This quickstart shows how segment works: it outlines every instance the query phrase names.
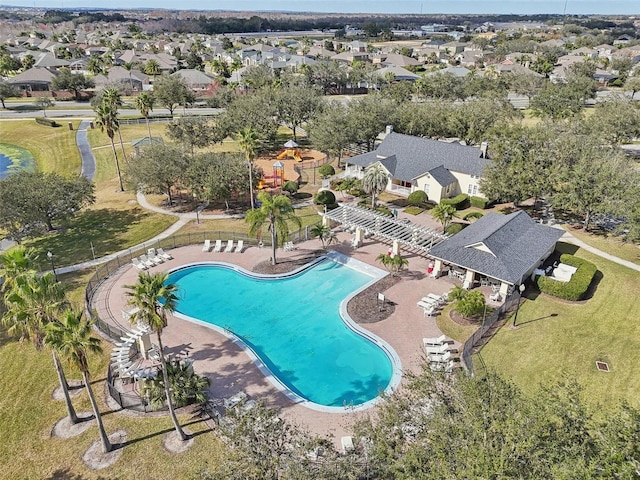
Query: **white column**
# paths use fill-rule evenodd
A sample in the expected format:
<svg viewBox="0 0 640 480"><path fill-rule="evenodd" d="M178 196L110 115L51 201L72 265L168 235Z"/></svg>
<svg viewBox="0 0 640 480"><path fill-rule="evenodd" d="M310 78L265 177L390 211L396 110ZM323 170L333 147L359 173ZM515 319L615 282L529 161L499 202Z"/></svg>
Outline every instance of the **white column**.
<svg viewBox="0 0 640 480"><path fill-rule="evenodd" d="M442 261L438 259L435 260L433 275L436 278L440 276L440 273L442 269Z"/></svg>
<svg viewBox="0 0 640 480"><path fill-rule="evenodd" d="M326 214L322 216L322 225L328 227L330 227L331 221L329 217Z"/></svg>
<svg viewBox="0 0 640 480"><path fill-rule="evenodd" d="M394 239L392 245L392 255L394 256L399 255L399 241Z"/></svg>
<svg viewBox="0 0 640 480"><path fill-rule="evenodd" d="M465 289L469 289L472 287L475 275L475 271L467 270L463 284L463 288Z"/></svg>
<svg viewBox="0 0 640 480"><path fill-rule="evenodd" d="M506 283L502 282L500 288L499 293L501 294L502 298L506 298L508 294L508 291L510 287L510 285Z"/></svg>
<svg viewBox="0 0 640 480"><path fill-rule="evenodd" d="M354 246L358 247L361 246L364 240L364 232L361 228L357 227L355 231L354 242Z"/></svg>
<svg viewBox="0 0 640 480"><path fill-rule="evenodd" d="M138 342L140 352L143 358L146 359L148 358L148 352L151 348L151 342L149 333L145 333L139 337Z"/></svg>

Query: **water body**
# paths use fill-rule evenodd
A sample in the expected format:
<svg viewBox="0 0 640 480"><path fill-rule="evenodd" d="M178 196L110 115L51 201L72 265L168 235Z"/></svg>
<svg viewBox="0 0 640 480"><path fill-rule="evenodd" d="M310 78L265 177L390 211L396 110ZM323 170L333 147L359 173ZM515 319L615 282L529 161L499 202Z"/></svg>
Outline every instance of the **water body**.
<svg viewBox="0 0 640 480"><path fill-rule="evenodd" d="M12 172L20 169L35 170L36 166L35 158L33 156L29 151L16 145L0 143L0 179L4 178Z"/></svg>
<svg viewBox="0 0 640 480"><path fill-rule="evenodd" d="M177 311L187 316L232 332L250 348L289 391L317 405L340 408L346 404L356 406L372 400L389 386L393 371L393 365L387 353L368 338L348 328L339 313L339 305L344 298L371 280L367 275L326 259L299 274L283 278L256 278L223 266L188 266L171 274L168 281L178 286L180 298Z"/></svg>

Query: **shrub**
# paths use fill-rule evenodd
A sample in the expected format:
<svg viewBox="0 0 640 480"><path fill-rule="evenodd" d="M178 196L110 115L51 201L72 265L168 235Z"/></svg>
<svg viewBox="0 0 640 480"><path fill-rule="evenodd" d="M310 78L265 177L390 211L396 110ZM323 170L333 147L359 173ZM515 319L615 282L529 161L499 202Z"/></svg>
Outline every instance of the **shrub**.
<svg viewBox="0 0 640 480"><path fill-rule="evenodd" d="M452 223L445 229L445 233L449 235L453 235L460 232L461 230L465 228L466 225L459 223Z"/></svg>
<svg viewBox="0 0 640 480"><path fill-rule="evenodd" d="M417 190L411 193L410 193L407 199L409 203L410 204L414 206L420 206L425 203L428 202L428 197L426 193L421 190Z"/></svg>
<svg viewBox="0 0 640 480"><path fill-rule="evenodd" d="M404 211L405 213L413 215L417 215L425 211L425 209L417 206L411 206L404 209Z"/></svg>
<svg viewBox="0 0 640 480"><path fill-rule="evenodd" d="M491 202L489 199L484 198L476 196L471 196L470 199L470 205L477 208L486 209L487 207Z"/></svg>
<svg viewBox="0 0 640 480"><path fill-rule="evenodd" d="M577 268L576 272L572 275L569 282L562 282L546 276L541 276L537 278L537 285L541 291L550 295L567 300L574 301L581 300L585 296L594 277L597 271L596 266L592 263L580 258L567 254L563 254L560 258L560 262Z"/></svg>
<svg viewBox="0 0 640 480"><path fill-rule="evenodd" d="M460 210L469 207L469 195L465 194L460 194L456 196L457 197L441 199L440 204L443 205L452 205L456 210Z"/></svg>
<svg viewBox="0 0 640 480"><path fill-rule="evenodd" d="M468 221L475 220L476 220L483 217L483 213L475 211L471 211L464 216L463 219Z"/></svg>
<svg viewBox="0 0 640 480"><path fill-rule="evenodd" d="M60 127L61 125L53 120L53 119L42 117L35 117L36 123L47 126L54 127Z"/></svg>
<svg viewBox="0 0 640 480"><path fill-rule="evenodd" d="M335 174L335 170L333 166L329 164L326 164L319 167L318 170L319 175L324 178L332 176Z"/></svg>
<svg viewBox="0 0 640 480"><path fill-rule="evenodd" d="M323 205L327 205L327 206L331 205L336 204L336 198L334 194L329 190L322 190L315 195L314 202L316 204Z"/></svg>
<svg viewBox="0 0 640 480"><path fill-rule="evenodd" d="M299 187L298 183L294 181L286 181L284 185L282 186L282 190L288 192L292 195L293 195L298 192Z"/></svg>
<svg viewBox="0 0 640 480"><path fill-rule="evenodd" d="M355 197L360 197L362 198L367 196L366 192L363 189L359 188L355 188L348 190L348 194Z"/></svg>

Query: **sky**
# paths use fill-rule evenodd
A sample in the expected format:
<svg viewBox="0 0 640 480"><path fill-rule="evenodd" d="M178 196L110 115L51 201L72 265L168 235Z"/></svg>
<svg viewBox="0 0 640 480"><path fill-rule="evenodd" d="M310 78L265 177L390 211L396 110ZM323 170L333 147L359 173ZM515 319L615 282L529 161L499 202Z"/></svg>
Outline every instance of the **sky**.
<svg viewBox="0 0 640 480"><path fill-rule="evenodd" d="M351 13L384 13L407 14L451 13L466 14L496 13L501 14L533 14L537 13L556 14L583 14L640 15L640 0L469 0L317 0L236 0L232 1L164 0L0 0L0 6L4 5L46 8L55 8L100 7L118 9L150 8L251 11L277 11Z"/></svg>

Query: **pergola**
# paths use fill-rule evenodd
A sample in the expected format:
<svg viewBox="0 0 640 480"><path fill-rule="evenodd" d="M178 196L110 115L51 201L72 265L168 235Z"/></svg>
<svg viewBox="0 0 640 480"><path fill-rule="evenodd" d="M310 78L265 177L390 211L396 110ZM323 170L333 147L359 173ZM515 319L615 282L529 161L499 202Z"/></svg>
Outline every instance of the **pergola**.
<svg viewBox="0 0 640 480"><path fill-rule="evenodd" d="M361 244L364 235L378 237L392 241L394 253L398 253L398 243L427 255L432 247L444 240L447 236L429 228L417 225L406 219L400 219L361 207L350 205L343 205L335 209L328 211L324 214L324 221L330 220L341 224L349 229L355 229L354 245L357 246Z"/></svg>

